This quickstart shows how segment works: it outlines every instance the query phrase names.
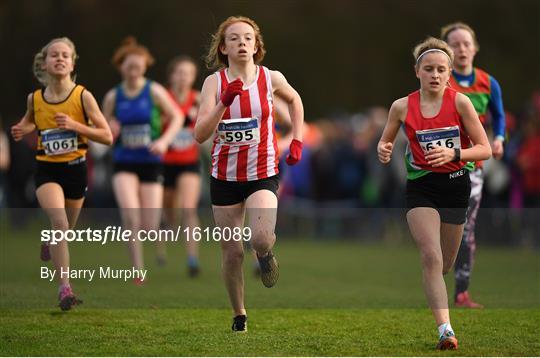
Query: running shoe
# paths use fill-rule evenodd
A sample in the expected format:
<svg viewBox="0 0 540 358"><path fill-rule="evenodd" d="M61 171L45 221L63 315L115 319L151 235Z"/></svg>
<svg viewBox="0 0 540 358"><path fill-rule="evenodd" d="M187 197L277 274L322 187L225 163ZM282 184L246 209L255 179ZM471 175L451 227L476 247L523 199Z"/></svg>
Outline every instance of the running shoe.
<svg viewBox="0 0 540 358"><path fill-rule="evenodd" d="M197 277L200 273L200 269L199 266L188 266L188 276L192 278L193 278Z"/></svg>
<svg viewBox="0 0 540 358"><path fill-rule="evenodd" d="M279 268L278 263L275 257L270 250L267 255L261 258L257 254L257 258L259 263L261 274L260 273L261 280L264 286L268 288L273 287L276 283L279 277Z"/></svg>
<svg viewBox="0 0 540 358"><path fill-rule="evenodd" d="M449 330L448 329L439 339L439 341L436 347L436 349L441 350L456 350L458 347L458 342L453 331Z"/></svg>
<svg viewBox="0 0 540 358"><path fill-rule="evenodd" d="M157 266L161 267L165 267L167 265L167 261L166 257L162 256L157 256L156 258L156 262Z"/></svg>
<svg viewBox="0 0 540 358"><path fill-rule="evenodd" d="M480 309L485 307L483 305L475 302L471 299L469 294L467 290L456 295L455 304L456 307L465 308L476 308Z"/></svg>
<svg viewBox="0 0 540 358"><path fill-rule="evenodd" d="M78 305L83 303L83 301L79 299L77 299L75 295L74 295L70 286L65 286L60 290L59 297L59 307L60 307L62 311L66 311L70 310L73 306Z"/></svg>
<svg viewBox="0 0 540 358"><path fill-rule="evenodd" d="M50 260L51 258L50 254L49 245L46 243L42 243L41 246L40 255L40 259L45 262Z"/></svg>
<svg viewBox="0 0 540 358"><path fill-rule="evenodd" d="M144 280L142 280L142 279L137 277L133 279L133 284L137 286L142 286L144 284Z"/></svg>
<svg viewBox="0 0 540 358"><path fill-rule="evenodd" d="M233 318L232 331L235 332L247 332L247 316L245 315L238 315Z"/></svg>

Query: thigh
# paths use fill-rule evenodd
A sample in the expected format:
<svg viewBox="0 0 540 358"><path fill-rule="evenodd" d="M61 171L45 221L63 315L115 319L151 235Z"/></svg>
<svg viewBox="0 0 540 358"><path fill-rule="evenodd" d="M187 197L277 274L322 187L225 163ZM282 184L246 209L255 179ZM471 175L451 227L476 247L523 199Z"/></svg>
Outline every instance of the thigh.
<svg viewBox="0 0 540 358"><path fill-rule="evenodd" d="M185 172L177 177L176 186L176 193L178 200L177 202L180 208L187 208L192 209L198 207L201 189L201 177L198 173L190 172Z"/></svg>
<svg viewBox="0 0 540 358"><path fill-rule="evenodd" d="M65 209L65 198L64 193L62 187L58 183L52 182L48 182L39 186L36 190L36 196L39 204L41 208L46 209Z"/></svg>
<svg viewBox="0 0 540 358"><path fill-rule="evenodd" d="M161 216L161 211L163 196L163 185L159 183L141 183L140 188L141 212L141 224L143 228L152 229L159 227L159 224Z"/></svg>
<svg viewBox="0 0 540 358"><path fill-rule="evenodd" d="M63 227L70 228L65 209L65 201L63 189L61 187L58 183L49 182L39 186L36 191L36 196L40 206L44 211L53 225Z"/></svg>
<svg viewBox="0 0 540 358"><path fill-rule="evenodd" d="M163 196L163 208L173 208L177 207L177 200L175 200L177 194L175 189L170 187L164 187Z"/></svg>
<svg viewBox="0 0 540 358"><path fill-rule="evenodd" d="M268 233L273 234L276 226L278 200L275 193L269 190L263 189L265 190L259 190L251 194L247 199L245 205L248 218L248 225L253 233Z"/></svg>
<svg viewBox="0 0 540 358"><path fill-rule="evenodd" d="M222 234L223 234L225 228L229 228L232 231L236 227L243 227L245 215L245 208L243 203L238 204L223 206L212 205L214 219L216 227L220 229ZM229 241L221 240L220 242L222 249L226 251L231 249L243 251L243 242L241 241L227 240Z"/></svg>
<svg viewBox="0 0 540 358"><path fill-rule="evenodd" d="M407 211L407 219L410 230L414 240L423 255L434 255L439 258L442 258L440 238L440 231L441 225L439 213L434 208L422 207L417 207Z"/></svg>
<svg viewBox="0 0 540 358"><path fill-rule="evenodd" d="M112 182L115 195L118 206L120 209L123 225L125 225L131 230L137 230L140 224L140 220L139 211L141 206L138 191L140 183L136 174L122 171L114 174Z"/></svg>
<svg viewBox="0 0 540 358"><path fill-rule="evenodd" d="M144 182L140 184L139 191L140 200L142 208L154 208L161 209L163 200L163 191L164 193L163 185L157 182L153 183L148 182Z"/></svg>
<svg viewBox="0 0 540 358"><path fill-rule="evenodd" d="M76 224L82 207L85 199L84 197L80 199L65 199L65 207L70 229L74 228Z"/></svg>
<svg viewBox="0 0 540 358"><path fill-rule="evenodd" d="M139 208L141 205L139 198L139 189L140 183L138 177L135 173L127 172L119 172L114 175L112 181L114 191L118 206L121 208Z"/></svg>
<svg viewBox="0 0 540 358"><path fill-rule="evenodd" d="M464 226L463 224L460 225L444 223L441 223L441 242L442 252L444 263L451 265L455 260L461 243Z"/></svg>

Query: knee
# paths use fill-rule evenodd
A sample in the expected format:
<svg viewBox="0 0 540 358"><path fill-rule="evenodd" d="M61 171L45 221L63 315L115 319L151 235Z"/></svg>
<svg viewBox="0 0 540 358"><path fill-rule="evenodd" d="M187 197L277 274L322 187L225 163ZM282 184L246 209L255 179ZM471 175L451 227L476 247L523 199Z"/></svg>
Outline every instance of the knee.
<svg viewBox="0 0 540 358"><path fill-rule="evenodd" d="M67 231L69 228L69 224L66 218L53 218L50 220L52 229L55 230Z"/></svg>
<svg viewBox="0 0 540 358"><path fill-rule="evenodd" d="M137 232L140 228L141 230L141 224L139 219L132 217L127 217L123 219L123 225L125 229L129 230L133 233Z"/></svg>
<svg viewBox="0 0 540 358"><path fill-rule="evenodd" d="M244 257L244 252L242 248L229 248L224 250L223 255L223 262L224 266L234 266L241 265L243 261Z"/></svg>
<svg viewBox="0 0 540 358"><path fill-rule="evenodd" d="M182 218L184 226L197 226L198 222L198 216L197 209L195 208L188 207L182 210Z"/></svg>
<svg viewBox="0 0 540 358"><path fill-rule="evenodd" d="M259 253L263 253L268 252L271 248L275 239L275 235L273 231L257 230L253 230L251 234L251 244L254 250Z"/></svg>
<svg viewBox="0 0 540 358"><path fill-rule="evenodd" d="M431 271L436 271L441 272L443 269L443 263L442 259L439 255L434 252L427 252L429 253L424 253L422 257L422 261L424 270Z"/></svg>

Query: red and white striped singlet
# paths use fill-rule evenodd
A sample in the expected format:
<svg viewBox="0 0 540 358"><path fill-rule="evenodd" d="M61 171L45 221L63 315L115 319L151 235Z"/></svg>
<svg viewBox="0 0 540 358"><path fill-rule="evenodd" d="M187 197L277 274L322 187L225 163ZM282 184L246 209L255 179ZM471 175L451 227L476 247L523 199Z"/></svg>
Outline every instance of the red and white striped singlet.
<svg viewBox="0 0 540 358"><path fill-rule="evenodd" d="M256 118L260 132L260 143L241 145L228 145L223 143L216 132L212 149L212 168L211 175L219 180L243 182L264 179L278 174L278 150L274 126L273 95L270 72L265 66L257 66L257 80L244 90L225 111L221 120L247 118ZM225 69L215 73L218 80L218 91L216 97L218 101L230 82Z"/></svg>

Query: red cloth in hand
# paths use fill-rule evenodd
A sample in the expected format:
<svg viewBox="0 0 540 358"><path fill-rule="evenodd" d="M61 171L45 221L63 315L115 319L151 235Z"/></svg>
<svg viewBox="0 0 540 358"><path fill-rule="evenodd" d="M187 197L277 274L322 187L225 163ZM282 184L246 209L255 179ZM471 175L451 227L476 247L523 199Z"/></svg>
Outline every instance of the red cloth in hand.
<svg viewBox="0 0 540 358"><path fill-rule="evenodd" d="M303 144L300 140L293 139L290 145L289 149L289 153L286 158L286 163L289 165L294 165L300 161L302 156L302 150Z"/></svg>
<svg viewBox="0 0 540 358"><path fill-rule="evenodd" d="M243 90L242 88L243 86L243 82L239 79L233 80L235 81L230 82L225 91L222 93L221 97L221 101L227 108L231 105L234 100L236 96L241 94Z"/></svg>

